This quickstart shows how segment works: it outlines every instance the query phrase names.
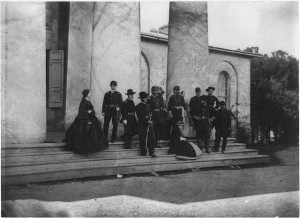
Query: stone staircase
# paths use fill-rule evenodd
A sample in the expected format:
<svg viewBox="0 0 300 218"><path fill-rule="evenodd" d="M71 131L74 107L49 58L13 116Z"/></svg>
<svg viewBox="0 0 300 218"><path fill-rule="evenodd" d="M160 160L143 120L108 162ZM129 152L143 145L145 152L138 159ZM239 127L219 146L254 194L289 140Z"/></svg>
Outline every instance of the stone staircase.
<svg viewBox="0 0 300 218"><path fill-rule="evenodd" d="M47 181L51 181L92 177L113 175L120 174L131 174L153 172L179 170L193 168L201 168L225 166L262 163L269 162L269 155L258 155L258 150L252 149L246 149L246 144L240 143L235 143L233 138L229 138L226 152L222 154L221 152L208 154L203 154L196 160L185 161L176 159L175 155L168 155L168 141L161 141L162 148L155 149L159 156L155 158L140 156L138 141L133 141L133 149L124 149L123 141L110 144L110 148L105 151L87 155L81 155L68 151L63 151L64 143L19 144L11 144L2 146L2 184L7 185L22 184ZM211 147L214 141L210 141Z"/></svg>

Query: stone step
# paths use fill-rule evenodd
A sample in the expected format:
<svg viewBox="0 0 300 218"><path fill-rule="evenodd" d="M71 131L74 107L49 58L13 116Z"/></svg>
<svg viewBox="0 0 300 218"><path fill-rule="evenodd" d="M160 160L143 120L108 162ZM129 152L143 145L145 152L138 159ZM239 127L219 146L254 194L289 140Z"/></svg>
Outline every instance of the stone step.
<svg viewBox="0 0 300 218"><path fill-rule="evenodd" d="M35 144L7 144L3 146L2 145L1 152L2 156L3 156L21 153L32 153L36 152L41 153L58 151L62 151L65 145L65 143L37 143ZM110 143L110 148L108 149L124 149L124 142L120 141L114 143ZM160 142L160 146L163 147L168 147L170 142L167 140L161 140ZM234 138L230 138L227 143L229 144L233 144L235 140ZM133 141L132 143L133 147L135 146L139 146L139 145L138 141ZM214 141L210 139L210 146L214 146ZM188 140L195 143L196 143L196 140L192 139ZM241 144L243 143L238 143Z"/></svg>
<svg viewBox="0 0 300 218"><path fill-rule="evenodd" d="M265 155L243 156L244 157L236 156L237 157L211 158L205 159L205 158L213 155L202 155L196 160L182 161L173 159L176 157L169 157L173 160L161 160L161 158L149 158L151 157L141 158L142 162L136 162L136 159L126 159L107 161L100 160L80 162L63 163L20 167L9 167L2 169L2 185L8 185L21 184L37 182L74 179L121 174L131 174L151 172L169 171L193 168L200 168L213 167L248 164L265 163L269 162L269 156Z"/></svg>
<svg viewBox="0 0 300 218"><path fill-rule="evenodd" d="M94 154L88 155L80 155L72 153L62 152L58 152L46 155L39 155L35 154L31 155L11 156L6 157L2 159L2 163L1 167L3 168L19 166L26 166L48 164L52 164L72 162L98 161L108 162L112 160L112 163L123 161L125 158L127 162L129 159L133 159L138 162L144 162L144 160L149 159L148 157L140 156L138 151L134 151L128 150L124 151L114 152L116 151L108 152L99 152ZM220 152L213 152L209 154L204 153L201 157L207 159L207 158L211 159L228 157L243 156L252 156L258 154L258 150L254 149L244 149L246 150L232 151L227 151L223 154ZM155 160L172 160L175 158L174 155L168 155L168 148L161 148L156 150L156 154L160 156Z"/></svg>
<svg viewBox="0 0 300 218"><path fill-rule="evenodd" d="M79 158L92 157L113 157L120 158L128 156L135 156L140 154L140 150L138 145L137 145L131 149L116 149L111 146L111 147L104 151L86 155L75 154L74 152L70 151L63 151L63 149L52 151L44 151L42 148L42 151L28 152L22 150L18 152L14 152L3 154L2 155L2 164L5 159L14 162L15 159L23 158L28 160L37 158L41 157L46 159L48 158L47 156L51 157L55 157L59 158L59 155L62 155L68 158L69 157ZM226 150L229 151L233 151L242 150L246 149L246 145L242 143L235 143L233 144L228 144ZM159 154L167 154L169 148L167 147L164 147L160 148L156 148L156 152L159 152Z"/></svg>

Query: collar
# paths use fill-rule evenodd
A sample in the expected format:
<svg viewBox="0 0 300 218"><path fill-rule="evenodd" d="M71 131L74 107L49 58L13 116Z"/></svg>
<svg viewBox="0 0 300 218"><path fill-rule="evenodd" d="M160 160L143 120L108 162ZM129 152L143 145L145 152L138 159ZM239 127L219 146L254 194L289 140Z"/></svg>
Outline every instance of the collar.
<svg viewBox="0 0 300 218"><path fill-rule="evenodd" d="M113 93L117 91L116 90L110 90L112 94Z"/></svg>

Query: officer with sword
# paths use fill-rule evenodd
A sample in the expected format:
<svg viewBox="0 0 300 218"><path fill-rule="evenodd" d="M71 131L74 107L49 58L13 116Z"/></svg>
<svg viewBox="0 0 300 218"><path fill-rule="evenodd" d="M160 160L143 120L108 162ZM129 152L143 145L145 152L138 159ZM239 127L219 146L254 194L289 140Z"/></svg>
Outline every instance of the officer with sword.
<svg viewBox="0 0 300 218"><path fill-rule="evenodd" d="M145 92L140 92L139 95L139 99L140 97L141 101L136 107L136 112L138 119L139 143L140 141L140 151L142 156L146 156L147 154L147 147L149 151L149 156L153 157L157 157L158 156L154 153L155 151L155 147L156 141L153 126L152 114L151 114L149 105L147 103L149 96L150 95Z"/></svg>

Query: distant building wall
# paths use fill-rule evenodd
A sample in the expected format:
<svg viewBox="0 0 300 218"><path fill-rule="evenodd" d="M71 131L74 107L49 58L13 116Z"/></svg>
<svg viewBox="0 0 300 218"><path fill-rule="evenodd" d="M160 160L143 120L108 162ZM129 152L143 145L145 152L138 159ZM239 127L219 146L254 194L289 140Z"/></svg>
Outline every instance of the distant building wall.
<svg viewBox="0 0 300 218"><path fill-rule="evenodd" d="M248 116L250 121L250 58L245 58L241 56L236 56L225 54L220 54L211 52L209 56L209 85L216 87L215 94L217 97L219 92L218 80L221 72L227 72L229 77L229 92L230 98L229 102L230 102L228 106L234 110L238 110L240 116Z"/></svg>
<svg viewBox="0 0 300 218"><path fill-rule="evenodd" d="M213 49L209 49L208 64L208 69L207 73L209 77L208 83L204 86L200 87L202 91L202 95L207 95L206 89L208 86L212 86L216 88L214 95L218 97L220 100L226 100L227 108L231 109L233 113L247 123L250 123L250 60L251 58L242 54L236 54L233 52L220 52ZM168 41L163 42L158 40L145 38L142 36L141 44L142 50L141 76L142 78L141 84L144 91L149 91L153 85L160 85L166 91L167 71L167 61ZM189 91L193 91L197 87L190 87ZM193 131L189 131L189 135L193 135ZM226 76L226 81L222 78L220 78ZM227 95L225 99L224 95L225 91ZM189 102L189 97L185 101ZM233 121L233 127L235 127L235 123ZM146 74L149 70L150 74Z"/></svg>
<svg viewBox="0 0 300 218"><path fill-rule="evenodd" d="M207 95L206 88L213 85L216 89L214 93L219 98L219 77L221 72L225 72L228 73L229 78L229 99L228 108L232 108L234 110L238 109L241 115L246 116L250 116L250 59L242 56L223 53L214 52L210 50L209 52L208 65L209 83L204 87L200 87L203 95ZM145 57L142 56L142 62L145 69L148 63L150 74L150 88L154 85L162 86L165 89L167 77L167 54L168 46L167 42L156 42L153 40L142 39L142 52ZM144 73L144 80L148 79L146 73ZM147 91L147 88L143 87L143 90ZM192 90L197 87L191 87ZM144 81L144 85L148 83Z"/></svg>

